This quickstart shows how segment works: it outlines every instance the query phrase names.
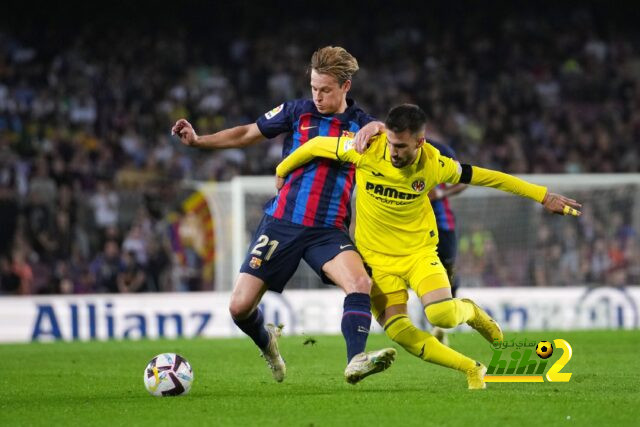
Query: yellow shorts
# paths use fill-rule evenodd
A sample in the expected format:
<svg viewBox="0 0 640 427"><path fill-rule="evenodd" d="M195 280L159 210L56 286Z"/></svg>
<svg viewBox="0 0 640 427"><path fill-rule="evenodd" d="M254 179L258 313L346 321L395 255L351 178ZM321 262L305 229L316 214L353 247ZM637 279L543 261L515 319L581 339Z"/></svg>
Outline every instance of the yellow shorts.
<svg viewBox="0 0 640 427"><path fill-rule="evenodd" d="M413 289L418 297L437 289L450 287L448 276L446 271L439 259L435 250L426 250L407 256L391 256L368 250L364 248L358 248L367 266L371 268L371 276L373 283L371 292L372 310L376 318L388 306L402 304L406 304L408 300L408 288Z"/></svg>

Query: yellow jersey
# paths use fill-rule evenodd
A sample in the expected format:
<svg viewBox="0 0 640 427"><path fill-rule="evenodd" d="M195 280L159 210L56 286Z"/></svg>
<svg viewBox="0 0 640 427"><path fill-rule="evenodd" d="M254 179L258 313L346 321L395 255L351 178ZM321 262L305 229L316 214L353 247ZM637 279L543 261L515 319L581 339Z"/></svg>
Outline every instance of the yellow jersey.
<svg viewBox="0 0 640 427"><path fill-rule="evenodd" d="M441 183L457 184L463 172L460 163L440 154L438 150L429 143L422 144L414 163L398 169L392 165L388 148L386 134L377 135L371 139L369 148L361 155L355 151L352 133L345 132L341 137L316 137L310 140L293 152L278 165L276 172L278 176L284 177L315 157L323 157L353 163L356 167L356 224L355 239L357 246L382 254L397 256L407 255L432 248L435 252L438 241L436 221L428 196L429 191ZM541 202L547 189L506 174L473 166L473 171L469 183L497 188L534 199Z"/></svg>

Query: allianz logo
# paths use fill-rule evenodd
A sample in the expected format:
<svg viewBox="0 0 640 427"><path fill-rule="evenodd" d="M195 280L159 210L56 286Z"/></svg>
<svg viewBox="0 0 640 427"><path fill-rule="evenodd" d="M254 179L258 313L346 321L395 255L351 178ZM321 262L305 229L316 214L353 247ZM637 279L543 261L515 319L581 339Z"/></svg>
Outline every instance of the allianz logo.
<svg viewBox="0 0 640 427"><path fill-rule="evenodd" d="M100 303L86 302L88 303L70 303L66 307L59 304L38 304L31 335L31 341L52 340L111 339L145 338L151 336L160 338L165 337L194 337L201 336L214 317L212 311L194 311L183 313L172 311L166 313L158 312L152 312L132 309L125 312L115 310L114 304L110 302Z"/></svg>

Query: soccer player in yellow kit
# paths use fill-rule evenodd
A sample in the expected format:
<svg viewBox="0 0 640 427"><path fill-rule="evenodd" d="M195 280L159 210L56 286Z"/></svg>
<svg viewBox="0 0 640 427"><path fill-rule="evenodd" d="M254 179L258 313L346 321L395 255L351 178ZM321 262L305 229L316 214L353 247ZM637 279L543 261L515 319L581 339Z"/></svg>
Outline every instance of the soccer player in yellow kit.
<svg viewBox="0 0 640 427"><path fill-rule="evenodd" d="M441 183L465 183L495 188L535 200L554 213L577 216L581 205L574 200L547 191L545 187L532 184L507 174L460 163L440 154L436 148L424 141L426 115L418 106L407 104L392 108L385 122L387 132L371 138L368 150L359 155L354 148L354 135L346 132L340 137L317 137L310 140L292 153L277 166L277 186L281 186L284 177L315 157L323 157L355 164L357 190L355 239L357 247L371 271L374 283L371 293L372 311L388 336L412 354L424 360L464 372L470 389L482 389L486 387L483 378L487 369L481 364L442 344L430 334L415 327L407 315L408 287L414 290L425 307L425 314L432 325L444 328L452 328L462 323L467 323L491 343L504 338L500 327L489 315L471 300L452 298L448 276L438 257L436 250L438 239L436 222L428 197L429 190Z"/></svg>

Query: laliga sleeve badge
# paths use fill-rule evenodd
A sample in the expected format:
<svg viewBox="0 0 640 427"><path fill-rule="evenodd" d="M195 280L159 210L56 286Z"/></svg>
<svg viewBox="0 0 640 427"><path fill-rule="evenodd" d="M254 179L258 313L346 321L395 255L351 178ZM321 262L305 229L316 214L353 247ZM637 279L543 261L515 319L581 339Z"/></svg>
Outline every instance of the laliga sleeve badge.
<svg viewBox="0 0 640 427"><path fill-rule="evenodd" d="M271 119L283 110L284 104L280 104L280 105L274 108L265 114L266 119Z"/></svg>
<svg viewBox="0 0 640 427"><path fill-rule="evenodd" d="M343 151L346 152L354 148L355 144L353 139L345 139L343 142Z"/></svg>
<svg viewBox="0 0 640 427"><path fill-rule="evenodd" d="M261 267L262 260L261 259L253 256L249 263L249 266L253 269L257 269Z"/></svg>

